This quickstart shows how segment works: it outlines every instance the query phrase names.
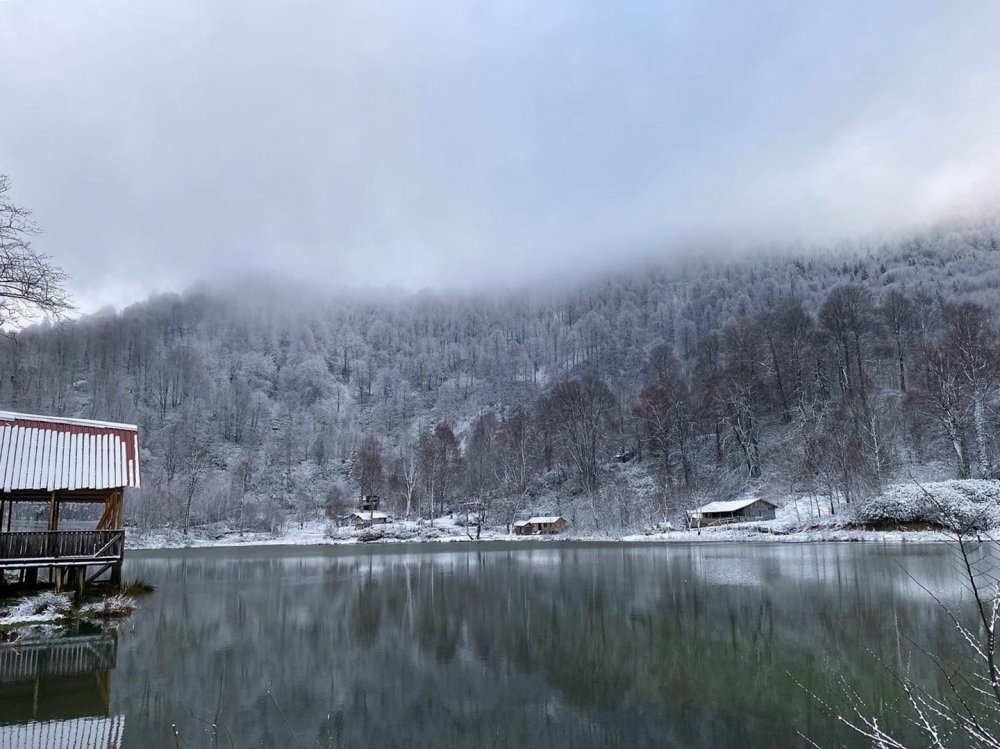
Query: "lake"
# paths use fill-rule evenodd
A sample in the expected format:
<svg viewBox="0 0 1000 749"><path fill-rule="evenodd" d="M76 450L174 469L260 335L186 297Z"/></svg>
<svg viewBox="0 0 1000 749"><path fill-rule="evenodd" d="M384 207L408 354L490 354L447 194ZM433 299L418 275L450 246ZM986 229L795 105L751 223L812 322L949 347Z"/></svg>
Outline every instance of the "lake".
<svg viewBox="0 0 1000 749"><path fill-rule="evenodd" d="M897 631L934 653L954 653L958 639L943 613L916 581L959 606L965 605L953 550L946 545L765 544L624 545L553 543L403 545L364 547L268 547L128 553L126 578L142 578L158 587L117 637L81 639L90 662L50 652L47 663L78 663L71 669L53 667L34 681L0 684L0 725L58 719L86 732L124 733L124 747L477 747L807 747L799 731L823 746L866 746L836 724L808 692L837 699L833 676L842 676L873 704L898 698L886 667L903 670L911 648ZM919 657L909 668L933 689L941 688L939 675Z"/></svg>

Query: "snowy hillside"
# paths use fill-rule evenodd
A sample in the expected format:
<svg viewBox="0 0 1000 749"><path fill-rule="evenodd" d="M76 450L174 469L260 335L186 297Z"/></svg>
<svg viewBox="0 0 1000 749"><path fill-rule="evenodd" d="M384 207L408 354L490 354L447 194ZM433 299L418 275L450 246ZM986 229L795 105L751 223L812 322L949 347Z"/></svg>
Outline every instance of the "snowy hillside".
<svg viewBox="0 0 1000 749"><path fill-rule="evenodd" d="M850 507L899 479L992 478L997 420L995 309L1000 287L1000 230L984 221L871 245L765 253L748 260L690 262L682 266L634 268L568 287L535 287L476 295L354 293L335 297L258 281L155 298L125 309L25 331L14 340L0 340L0 404L14 410L137 422L141 426L145 479L142 494L130 503L130 522L141 528L179 528L223 522L232 528L272 531L293 522L342 516L362 494L378 494L396 516L430 517L476 503L494 526L542 509L571 515L580 528L632 530L682 517L684 510L708 500L757 493L775 497L813 496L822 507Z"/></svg>

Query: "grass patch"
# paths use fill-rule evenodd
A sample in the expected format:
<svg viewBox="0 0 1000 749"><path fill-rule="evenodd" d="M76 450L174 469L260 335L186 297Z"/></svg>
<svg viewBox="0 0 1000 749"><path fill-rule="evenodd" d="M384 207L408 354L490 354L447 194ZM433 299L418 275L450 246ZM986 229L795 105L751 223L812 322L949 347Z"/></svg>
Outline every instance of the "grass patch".
<svg viewBox="0 0 1000 749"><path fill-rule="evenodd" d="M129 616L136 608L135 600L130 596L122 593L102 598L96 602L84 604L77 613L80 617L86 619L117 619Z"/></svg>
<svg viewBox="0 0 1000 749"><path fill-rule="evenodd" d="M128 596L137 596L151 593L155 591L155 586L141 579L136 579L123 582L121 586L121 594Z"/></svg>

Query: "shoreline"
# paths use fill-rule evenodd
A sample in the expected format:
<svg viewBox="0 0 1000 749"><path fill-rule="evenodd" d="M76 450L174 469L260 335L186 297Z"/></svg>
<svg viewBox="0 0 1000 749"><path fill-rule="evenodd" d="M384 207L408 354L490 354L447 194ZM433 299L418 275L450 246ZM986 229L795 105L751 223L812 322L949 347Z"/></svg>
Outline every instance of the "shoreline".
<svg viewBox="0 0 1000 749"><path fill-rule="evenodd" d="M323 523L310 522L280 533L220 531L193 529L186 535L179 531L154 531L126 538L126 550L131 551L279 546L292 547L325 546L376 546L402 544L445 544L548 543L565 542L624 544L742 543L747 544L772 543L874 543L893 544L916 543L946 543L954 539L943 531L921 530L893 530L889 531L831 528L816 528L798 531L776 530L772 532L758 526L720 526L695 530L678 530L654 533L598 534L579 534L567 533L521 536L491 529L483 531L480 538L470 538L459 525L424 526L418 529L386 527L385 536L374 540L361 540L362 531L338 527L332 534Z"/></svg>

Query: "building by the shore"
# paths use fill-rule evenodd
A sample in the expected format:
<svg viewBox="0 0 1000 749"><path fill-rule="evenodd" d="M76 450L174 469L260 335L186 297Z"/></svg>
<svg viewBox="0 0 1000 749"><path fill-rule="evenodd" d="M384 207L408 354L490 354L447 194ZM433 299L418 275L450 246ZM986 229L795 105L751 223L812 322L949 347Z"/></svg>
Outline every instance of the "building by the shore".
<svg viewBox="0 0 1000 749"><path fill-rule="evenodd" d="M759 497L723 501L715 501L702 506L687 514L692 527L702 527L740 522L774 520L777 507L774 503Z"/></svg>

